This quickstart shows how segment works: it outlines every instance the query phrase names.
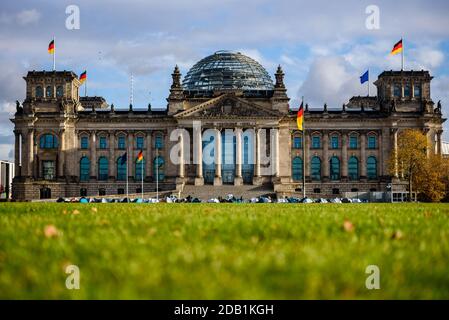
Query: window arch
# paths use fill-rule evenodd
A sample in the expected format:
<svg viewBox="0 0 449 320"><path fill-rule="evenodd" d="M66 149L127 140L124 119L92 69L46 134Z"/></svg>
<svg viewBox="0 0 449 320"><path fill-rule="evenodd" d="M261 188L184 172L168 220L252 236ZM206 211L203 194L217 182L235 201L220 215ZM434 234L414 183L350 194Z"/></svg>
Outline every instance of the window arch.
<svg viewBox="0 0 449 320"><path fill-rule="evenodd" d="M83 156L80 161L80 181L88 181L90 177L90 163L89 159L85 156Z"/></svg>
<svg viewBox="0 0 449 320"><path fill-rule="evenodd" d="M36 90L35 94L36 98L43 98L44 95L42 86L37 86L35 90Z"/></svg>
<svg viewBox="0 0 449 320"><path fill-rule="evenodd" d="M294 157L292 161L292 177L294 181L298 181L302 180L303 176L303 162L301 158L299 157Z"/></svg>
<svg viewBox="0 0 449 320"><path fill-rule="evenodd" d="M330 176L331 180L339 180L340 178L340 161L337 156L333 156L330 160L330 167L329 165L330 171Z"/></svg>
<svg viewBox="0 0 449 320"><path fill-rule="evenodd" d="M53 96L53 87L51 86L47 86L46 89L46 97L48 98L52 98Z"/></svg>
<svg viewBox="0 0 449 320"><path fill-rule="evenodd" d="M349 159L348 164L348 174L349 180L358 180L359 178L359 162L357 157L353 156L352 155Z"/></svg>
<svg viewBox="0 0 449 320"><path fill-rule="evenodd" d="M58 140L56 136L48 133L49 134L45 134L41 135L39 142L39 145L41 149L56 149L58 146Z"/></svg>
<svg viewBox="0 0 449 320"><path fill-rule="evenodd" d="M136 158L135 163L135 179L139 181L142 180L142 174L144 179L145 178L146 168L146 162L144 158L140 161Z"/></svg>
<svg viewBox="0 0 449 320"><path fill-rule="evenodd" d="M117 170L116 174L116 178L118 181L122 181L126 180L127 170L127 166L126 161L124 162L122 162L122 158L121 156L117 158L116 163L116 170Z"/></svg>
<svg viewBox="0 0 449 320"><path fill-rule="evenodd" d="M57 85L56 92L56 97L60 98L63 97L63 86L59 85L58 87Z"/></svg>
<svg viewBox="0 0 449 320"><path fill-rule="evenodd" d="M154 157L153 166L153 174L154 180L158 179L159 181L163 181L165 177L164 172L164 166L165 162L163 158L164 157L159 156L155 158Z"/></svg>
<svg viewBox="0 0 449 320"><path fill-rule="evenodd" d="M321 178L321 161L319 157L318 156L314 156L311 161L311 176L312 180L320 180Z"/></svg>
<svg viewBox="0 0 449 320"><path fill-rule="evenodd" d="M98 180L107 180L108 178L108 159L105 157L103 156L99 158L98 163Z"/></svg>
<svg viewBox="0 0 449 320"><path fill-rule="evenodd" d="M377 179L377 159L373 156L369 156L367 159L367 178L371 180Z"/></svg>

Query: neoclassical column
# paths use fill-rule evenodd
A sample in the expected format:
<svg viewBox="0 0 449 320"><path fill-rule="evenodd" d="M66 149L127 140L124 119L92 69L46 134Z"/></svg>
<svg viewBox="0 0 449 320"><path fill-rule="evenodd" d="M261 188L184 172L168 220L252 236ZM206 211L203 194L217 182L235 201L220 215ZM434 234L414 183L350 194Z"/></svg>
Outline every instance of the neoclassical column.
<svg viewBox="0 0 449 320"><path fill-rule="evenodd" d="M360 138L361 144L361 157L360 161L361 167L361 179L365 179L367 175L366 172L366 134L365 132L361 132Z"/></svg>
<svg viewBox="0 0 449 320"><path fill-rule="evenodd" d="M152 165L153 161L152 156L152 135L151 131L148 131L146 135L146 154L145 158L146 162L146 176L151 176L152 174Z"/></svg>
<svg viewBox="0 0 449 320"><path fill-rule="evenodd" d="M91 171L90 173L91 179L96 179L97 177L97 163L96 144L96 133L95 131L91 131L90 134L90 152L91 160L90 158L91 164L91 168L90 166Z"/></svg>
<svg viewBox="0 0 449 320"><path fill-rule="evenodd" d="M322 171L323 180L325 180L329 179L330 174L329 161L328 151L329 147L329 136L327 131L324 131L323 134L323 157L322 161L323 165L323 173Z"/></svg>
<svg viewBox="0 0 449 320"><path fill-rule="evenodd" d="M383 135L382 130L379 130L378 143L377 149L378 163L378 175L379 177L383 177L384 175L383 167L384 159L384 153L382 152L383 146Z"/></svg>
<svg viewBox="0 0 449 320"><path fill-rule="evenodd" d="M242 129L240 128L235 128L234 133L235 131L236 141L236 161L235 165L236 171L234 181L234 185L243 185L242 170Z"/></svg>
<svg viewBox="0 0 449 320"><path fill-rule="evenodd" d="M342 180L347 179L348 177L348 156L347 152L348 146L348 136L346 132L342 132L342 160Z"/></svg>
<svg viewBox="0 0 449 320"><path fill-rule="evenodd" d="M222 148L221 137L221 132L219 129L215 129L215 140L214 138L215 146L215 172L214 185L221 185L222 183L221 165L222 161L222 153L221 146Z"/></svg>
<svg viewBox="0 0 449 320"><path fill-rule="evenodd" d="M62 177L66 174L64 173L65 161L65 131L64 129L60 129L59 134L58 154L58 170L57 175L58 177Z"/></svg>
<svg viewBox="0 0 449 320"><path fill-rule="evenodd" d="M442 151L442 140L441 138L442 134L442 130L438 130L437 133L436 149L436 153L437 155L441 155Z"/></svg>
<svg viewBox="0 0 449 320"><path fill-rule="evenodd" d="M27 153L28 161L26 162L27 170L27 176L32 177L33 175L34 149L33 151L34 144L34 129L28 129L27 140Z"/></svg>
<svg viewBox="0 0 449 320"><path fill-rule="evenodd" d="M305 163L305 171L306 179L310 178L310 152L311 144L310 131L309 133L306 129L305 134L305 145L302 146L305 147L305 159L302 160L306 161Z"/></svg>
<svg viewBox="0 0 449 320"><path fill-rule="evenodd" d="M183 134L180 134L179 137L179 147L180 145L179 152L179 170L178 174L179 178L184 178L185 176L184 154L184 139Z"/></svg>
<svg viewBox="0 0 449 320"><path fill-rule="evenodd" d="M272 158L273 172L275 177L279 177L279 131L277 128L272 131L273 132L272 151Z"/></svg>
<svg viewBox="0 0 449 320"><path fill-rule="evenodd" d="M116 175L116 166L117 158L115 154L115 133L114 131L110 131L109 134L109 157L110 161L109 170L109 177L110 179L114 179Z"/></svg>
<svg viewBox="0 0 449 320"><path fill-rule="evenodd" d="M255 129L255 176L259 178L260 176L261 178L261 152L260 154L261 147L260 149L261 142L260 138L261 130L262 129L259 128Z"/></svg>
<svg viewBox="0 0 449 320"><path fill-rule="evenodd" d="M27 141L28 137L26 130L27 129L24 129L21 134L21 156L21 176L24 177L28 176L28 172L27 169L28 169L27 165L28 159L27 160L28 152L28 145Z"/></svg>
<svg viewBox="0 0 449 320"><path fill-rule="evenodd" d="M394 161L394 177L397 178L398 178L398 152L398 129L393 129L392 133L393 135L393 143Z"/></svg>
<svg viewBox="0 0 449 320"><path fill-rule="evenodd" d="M196 185L203 185L204 183L203 172L203 167L202 140L202 136L201 127L195 127L195 125L193 129L194 141L194 149L193 151L195 154L194 158L196 167L196 175L194 183Z"/></svg>
<svg viewBox="0 0 449 320"><path fill-rule="evenodd" d="M21 176L20 167L20 134L19 132L15 130L14 132L15 136L15 148L14 150L15 154L14 158L15 168L15 176L17 177Z"/></svg>
<svg viewBox="0 0 449 320"><path fill-rule="evenodd" d="M128 133L127 153L128 163L128 176L130 181L135 175L134 171L135 167L134 162L134 148L133 141L134 141L133 137L133 133L129 132Z"/></svg>

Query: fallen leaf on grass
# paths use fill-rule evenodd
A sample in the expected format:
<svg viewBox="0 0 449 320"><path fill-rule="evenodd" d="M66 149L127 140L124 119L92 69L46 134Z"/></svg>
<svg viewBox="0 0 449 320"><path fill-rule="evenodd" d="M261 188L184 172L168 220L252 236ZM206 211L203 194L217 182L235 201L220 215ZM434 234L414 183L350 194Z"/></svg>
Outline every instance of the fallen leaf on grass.
<svg viewBox="0 0 449 320"><path fill-rule="evenodd" d="M403 238L403 234L400 230L396 230L392 235L391 238L394 239L401 239Z"/></svg>
<svg viewBox="0 0 449 320"><path fill-rule="evenodd" d="M76 215L80 214L80 211L76 209L72 211L73 216L74 215Z"/></svg>
<svg viewBox="0 0 449 320"><path fill-rule="evenodd" d="M343 224L343 227L344 231L348 232L352 232L354 230L354 226L351 221L347 220L345 220Z"/></svg>
<svg viewBox="0 0 449 320"><path fill-rule="evenodd" d="M61 235L61 232L53 225L46 225L44 229L44 234L46 238L50 238L57 237Z"/></svg>

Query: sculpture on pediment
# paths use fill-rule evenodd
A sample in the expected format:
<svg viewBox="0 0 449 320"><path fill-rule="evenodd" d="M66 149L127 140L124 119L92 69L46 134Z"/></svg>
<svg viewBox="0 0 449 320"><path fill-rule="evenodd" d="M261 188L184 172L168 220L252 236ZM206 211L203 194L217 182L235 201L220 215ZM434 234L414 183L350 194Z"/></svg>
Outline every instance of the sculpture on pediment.
<svg viewBox="0 0 449 320"><path fill-rule="evenodd" d="M442 108L441 101L440 99L437 103L437 106L434 111L436 114L441 114L442 112Z"/></svg>

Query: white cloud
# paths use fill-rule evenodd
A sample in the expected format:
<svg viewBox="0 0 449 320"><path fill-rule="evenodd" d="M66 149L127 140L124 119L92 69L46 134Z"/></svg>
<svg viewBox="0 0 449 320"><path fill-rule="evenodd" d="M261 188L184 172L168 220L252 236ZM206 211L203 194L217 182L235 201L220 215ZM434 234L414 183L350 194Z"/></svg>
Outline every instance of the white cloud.
<svg viewBox="0 0 449 320"><path fill-rule="evenodd" d="M18 24L19 24L23 26L37 23L40 19L41 15L39 11L35 9L32 9L28 10L24 10L18 13L16 17Z"/></svg>

